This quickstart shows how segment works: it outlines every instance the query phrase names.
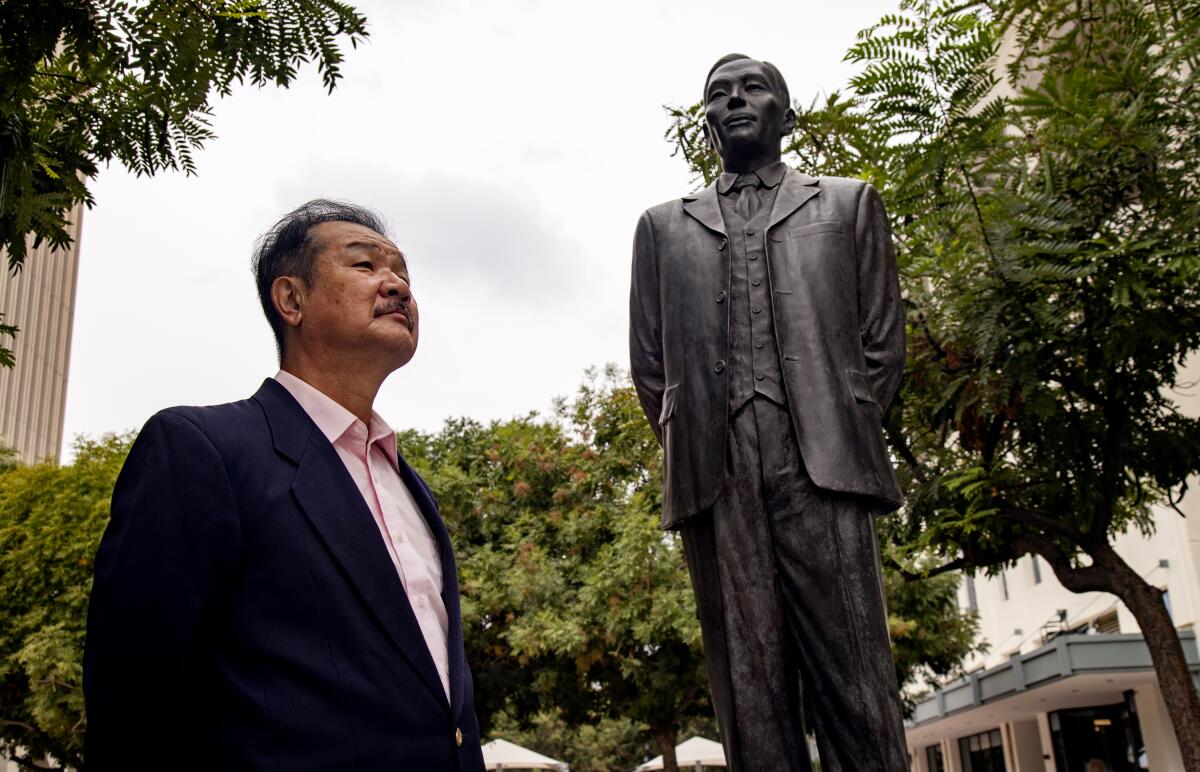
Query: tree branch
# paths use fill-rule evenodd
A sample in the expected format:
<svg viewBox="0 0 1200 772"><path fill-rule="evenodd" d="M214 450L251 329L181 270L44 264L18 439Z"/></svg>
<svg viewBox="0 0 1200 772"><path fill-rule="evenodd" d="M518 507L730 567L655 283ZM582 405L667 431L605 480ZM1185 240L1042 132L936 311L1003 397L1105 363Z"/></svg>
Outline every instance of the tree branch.
<svg viewBox="0 0 1200 772"><path fill-rule="evenodd" d="M1012 544L1023 553L1034 553L1044 558L1051 567L1060 583L1067 589L1075 593L1096 592L1112 592L1112 578L1110 572L1095 564L1088 566L1077 566L1072 564L1069 556L1054 540L1044 535L1026 534L1013 539Z"/></svg>
<svg viewBox="0 0 1200 772"><path fill-rule="evenodd" d="M883 562L901 575L907 582L918 581L932 578L938 575L974 566L972 562L962 557L956 559L928 571L916 572L911 572L893 558L888 557Z"/></svg>
<svg viewBox="0 0 1200 772"><path fill-rule="evenodd" d="M1011 505L998 509L998 515L1059 535L1081 546L1087 539L1085 534L1061 521L1040 514L1025 507Z"/></svg>
<svg viewBox="0 0 1200 772"><path fill-rule="evenodd" d="M1120 369L1111 378L1102 410L1107 424L1105 432L1101 471L1102 489L1096 505L1096 511L1088 531L1089 538L1098 541L1106 538L1114 516L1119 485L1118 480L1124 473L1124 454L1122 450L1128 413L1121 395L1124 390L1119 387Z"/></svg>
<svg viewBox="0 0 1200 772"><path fill-rule="evenodd" d="M1002 433L1007 420L1004 414L1001 412L995 415L989 425L985 433L983 441L982 457L985 467L991 468L995 457L996 448L1002 437Z"/></svg>

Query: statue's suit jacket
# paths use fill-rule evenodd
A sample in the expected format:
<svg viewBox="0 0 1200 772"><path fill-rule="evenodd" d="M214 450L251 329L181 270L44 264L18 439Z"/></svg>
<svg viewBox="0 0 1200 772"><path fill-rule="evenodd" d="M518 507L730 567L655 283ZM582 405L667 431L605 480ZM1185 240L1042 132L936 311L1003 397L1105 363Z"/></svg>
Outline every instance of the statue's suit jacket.
<svg viewBox="0 0 1200 772"><path fill-rule="evenodd" d="M333 446L283 386L269 378L251 399L219 406L170 408L152 417L137 438L115 486L111 518L96 558L85 650L84 677L87 717L85 763L90 771L125 770L453 770L483 772L471 674L465 662L455 564L448 535L427 486L401 458L400 472L434 535L443 569L443 599L448 616L449 700L370 510Z"/></svg>
<svg viewBox="0 0 1200 772"><path fill-rule="evenodd" d="M899 384L904 360L904 318L889 225L877 190L862 181L832 177L816 178L788 169L777 192L767 229L766 252L776 338L786 393L805 467L814 482L823 489L867 496L883 508L898 507L902 497L882 436L881 416ZM641 216L635 234L631 291L631 369L639 399L665 451L663 526L669 528L712 506L723 487L729 416L729 328L730 250L715 183L698 194L652 207Z"/></svg>

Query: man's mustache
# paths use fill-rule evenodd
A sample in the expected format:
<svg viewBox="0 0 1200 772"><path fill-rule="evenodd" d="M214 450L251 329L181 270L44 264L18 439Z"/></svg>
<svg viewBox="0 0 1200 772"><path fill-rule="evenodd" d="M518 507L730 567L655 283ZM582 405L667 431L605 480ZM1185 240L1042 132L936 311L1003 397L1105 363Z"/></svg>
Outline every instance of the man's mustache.
<svg viewBox="0 0 1200 772"><path fill-rule="evenodd" d="M414 328L414 317L410 309L409 303L404 301L396 301L381 307L377 307L373 312L376 317L396 312L398 311L404 314L407 320L408 327L410 331Z"/></svg>

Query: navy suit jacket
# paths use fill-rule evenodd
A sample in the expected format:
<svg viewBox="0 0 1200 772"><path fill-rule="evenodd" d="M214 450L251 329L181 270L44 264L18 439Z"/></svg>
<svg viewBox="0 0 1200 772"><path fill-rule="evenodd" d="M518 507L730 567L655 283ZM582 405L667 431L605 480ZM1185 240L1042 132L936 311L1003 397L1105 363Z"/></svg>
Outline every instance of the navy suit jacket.
<svg viewBox="0 0 1200 772"><path fill-rule="evenodd" d="M156 769L302 772L306 770L484 770L471 679L465 660L456 570L448 534L427 486L401 458L400 471L436 538L443 569L443 597L449 620L449 700L373 517L332 445L283 386L269 378L252 398L222 406L169 408L152 417L136 440L114 489L111 519L97 553L83 668L87 716L85 759L89 771Z"/></svg>

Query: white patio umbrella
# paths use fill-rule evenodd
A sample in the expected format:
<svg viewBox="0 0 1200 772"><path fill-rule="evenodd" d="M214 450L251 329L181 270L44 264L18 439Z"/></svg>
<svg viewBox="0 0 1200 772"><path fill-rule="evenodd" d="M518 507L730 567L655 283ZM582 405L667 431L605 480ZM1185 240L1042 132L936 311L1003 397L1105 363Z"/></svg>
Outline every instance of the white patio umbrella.
<svg viewBox="0 0 1200 772"><path fill-rule="evenodd" d="M567 763L556 760L502 739L495 739L482 746L486 770L498 770L549 769L561 772L568 772L569 768Z"/></svg>
<svg viewBox="0 0 1200 772"><path fill-rule="evenodd" d="M677 763L681 770L694 767L695 771L699 772L703 766L725 767L726 763L723 747L719 743L700 737L693 737L676 746L675 750ZM663 759L661 755L635 768L635 772L646 772L663 769Z"/></svg>

